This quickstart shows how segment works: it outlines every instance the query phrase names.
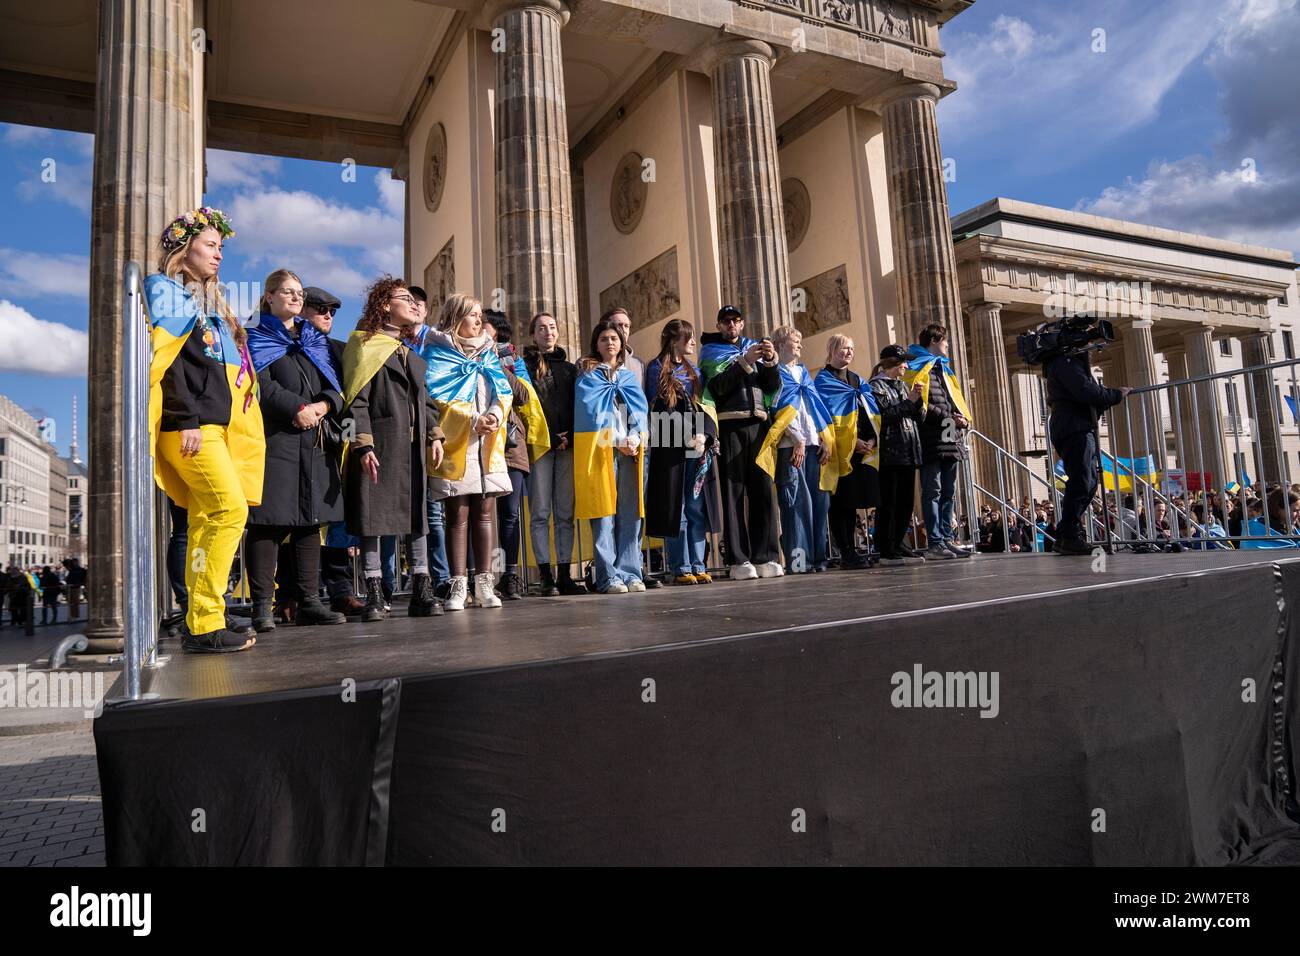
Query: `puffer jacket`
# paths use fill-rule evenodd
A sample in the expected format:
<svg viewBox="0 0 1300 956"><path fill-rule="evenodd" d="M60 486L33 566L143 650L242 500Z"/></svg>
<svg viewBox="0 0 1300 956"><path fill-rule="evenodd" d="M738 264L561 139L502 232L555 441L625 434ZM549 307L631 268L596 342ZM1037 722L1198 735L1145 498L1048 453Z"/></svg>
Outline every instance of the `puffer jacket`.
<svg viewBox="0 0 1300 956"><path fill-rule="evenodd" d="M955 416L958 412L952 401L940 363L936 362L931 365L928 406L920 430L925 462L932 463L950 459L966 460L967 452L964 437L967 430L955 427ZM948 421L954 421L950 432ZM957 440L944 441L945 436Z"/></svg>
<svg viewBox="0 0 1300 956"><path fill-rule="evenodd" d="M430 491L435 500L468 495L496 496L511 493L512 487L506 468L496 471L491 470L487 454L480 435L471 433L466 453L464 477L455 481L435 476L429 478ZM431 329L426 336L441 337L441 343L458 349L469 358L476 358L495 348L494 342L485 333L475 340L455 339L447 333ZM513 396L494 397L486 379L480 374L474 403L477 416L493 410L500 416L513 406Z"/></svg>
<svg viewBox="0 0 1300 956"><path fill-rule="evenodd" d="M921 399L910 399L910 387L903 382L880 373L869 381L881 415L881 435L880 446L882 467L921 467L923 455L919 426L923 416Z"/></svg>

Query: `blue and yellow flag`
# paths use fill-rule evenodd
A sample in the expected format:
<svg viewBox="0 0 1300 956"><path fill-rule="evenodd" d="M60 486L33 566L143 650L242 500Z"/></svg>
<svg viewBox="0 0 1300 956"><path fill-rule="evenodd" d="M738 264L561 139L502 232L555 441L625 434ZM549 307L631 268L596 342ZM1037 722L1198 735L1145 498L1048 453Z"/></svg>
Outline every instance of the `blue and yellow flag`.
<svg viewBox="0 0 1300 956"><path fill-rule="evenodd" d="M363 331L357 330L352 332L345 346L342 360L343 416L347 418L347 410L361 390L369 383L401 343L397 338L384 334L368 334ZM346 476L346 463L351 442L345 440L341 455L341 465Z"/></svg>
<svg viewBox="0 0 1300 956"><path fill-rule="evenodd" d="M426 386L440 412L439 426L444 434L444 454L441 466L431 474L455 482L464 477L467 453L471 438L480 376L486 379L492 410L498 415L499 427L495 432L483 438L487 453L487 472L504 474L507 470L504 457L508 413L513 403L513 393L494 346L488 345L471 358L455 347L449 334L431 328L424 336L418 353L427 361Z"/></svg>
<svg viewBox="0 0 1300 956"><path fill-rule="evenodd" d="M862 378L858 388L853 387L823 368L815 378L814 384L832 419L832 458L821 468L821 490L833 491L838 480L852 471L851 461L857 442L857 415L865 408L877 436L877 442L871 453L863 458L864 463L879 470L881 415L873 393L867 380Z"/></svg>
<svg viewBox="0 0 1300 956"><path fill-rule="evenodd" d="M780 442L791 422L795 420L801 407L806 409L814 424L821 443L832 450L834 456L834 441L832 415L817 391L812 377L804 366L796 365L793 369L783 364L778 367L781 377L781 389L768 411L771 424L755 461L770 476L775 477L777 450Z"/></svg>
<svg viewBox="0 0 1300 956"><path fill-rule="evenodd" d="M616 446L635 433L640 437L636 458L637 468L638 514L644 515L644 477L645 449L648 438L648 403L637 376L624 366L618 369L612 382L603 366L579 375L576 384L574 430L574 459L575 517L579 519L601 518L615 514L617 502L615 462ZM617 408L615 398L621 400L625 414Z"/></svg>
<svg viewBox="0 0 1300 956"><path fill-rule="evenodd" d="M947 357L933 353L918 344L914 344L908 347L909 360L907 364L908 371L904 373L903 379L910 387L919 381L921 385L923 406L928 408L932 366L937 362L940 366L954 407L969 422L974 422L968 406Z"/></svg>
<svg viewBox="0 0 1300 956"><path fill-rule="evenodd" d="M157 454L157 443L161 428L162 400L162 380L196 325L202 323L205 353L223 363L230 389L232 406L226 439L239 481L249 505L261 503L265 456L265 436L257 389L257 378L248 352L235 343L229 322L216 315L202 314L197 299L177 280L162 274L153 274L144 279L143 290L151 329L152 357L150 371L150 451L153 456L156 482L178 506L188 508L189 488L174 469Z"/></svg>
<svg viewBox="0 0 1300 956"><path fill-rule="evenodd" d="M520 376L516 376L529 396L524 406L518 413L525 426L525 439L529 454L530 463L535 462L550 450L549 430L540 400L530 380ZM517 362L516 368L523 368L523 362Z"/></svg>
<svg viewBox="0 0 1300 956"><path fill-rule="evenodd" d="M703 344L700 354L699 369L704 386L701 401L702 408L717 422L716 403L710 388L711 380L735 362L741 359L745 351L756 344L756 340L741 337L736 344L712 341ZM764 395L765 405L770 408L779 395L779 389Z"/></svg>
<svg viewBox="0 0 1300 956"><path fill-rule="evenodd" d="M1105 489L1110 492L1130 493L1134 491L1135 478L1158 485L1159 475L1152 456L1137 458L1117 458L1103 452L1102 457L1103 466L1102 475ZM1064 463L1058 459L1055 468L1056 483L1058 490L1064 488L1067 478Z"/></svg>

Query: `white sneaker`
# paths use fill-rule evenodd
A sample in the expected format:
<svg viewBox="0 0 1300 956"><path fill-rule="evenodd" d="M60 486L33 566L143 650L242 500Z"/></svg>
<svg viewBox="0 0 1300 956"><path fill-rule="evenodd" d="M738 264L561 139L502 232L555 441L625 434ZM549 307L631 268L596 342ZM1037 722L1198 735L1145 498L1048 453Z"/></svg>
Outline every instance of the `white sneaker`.
<svg viewBox="0 0 1300 956"><path fill-rule="evenodd" d="M503 604L494 589L494 575L490 573L475 574L474 587L474 603L481 608L500 608Z"/></svg>
<svg viewBox="0 0 1300 956"><path fill-rule="evenodd" d="M924 553L924 557L932 559L953 559L958 556L941 544L936 544L928 547Z"/></svg>
<svg viewBox="0 0 1300 956"><path fill-rule="evenodd" d="M448 611L464 611L468 588L468 578L464 576L454 576L449 579L449 593L443 608Z"/></svg>
<svg viewBox="0 0 1300 956"><path fill-rule="evenodd" d="M600 593L611 594L626 594L629 590L628 586L619 581L614 581ZM644 585L641 589L644 590Z"/></svg>
<svg viewBox="0 0 1300 956"><path fill-rule="evenodd" d="M629 592L642 592L647 591L643 580L635 579L625 586Z"/></svg>
<svg viewBox="0 0 1300 956"><path fill-rule="evenodd" d="M730 571L730 577L732 581L749 580L756 579L759 575L753 564L749 562L745 562L741 564L731 566Z"/></svg>
<svg viewBox="0 0 1300 956"><path fill-rule="evenodd" d="M785 572L780 563L774 561L770 561L761 564L756 567L756 573L759 578L769 578L783 576Z"/></svg>

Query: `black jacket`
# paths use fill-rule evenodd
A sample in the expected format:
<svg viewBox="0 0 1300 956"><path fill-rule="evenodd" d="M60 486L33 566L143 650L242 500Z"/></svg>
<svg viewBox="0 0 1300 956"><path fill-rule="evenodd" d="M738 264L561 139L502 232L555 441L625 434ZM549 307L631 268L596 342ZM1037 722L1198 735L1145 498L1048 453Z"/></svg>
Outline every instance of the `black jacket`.
<svg viewBox="0 0 1300 956"><path fill-rule="evenodd" d="M223 359L210 357L205 351L204 336L217 337L218 330L213 325L218 319L206 317L206 327L197 321L171 365L163 375L161 385L162 390L161 431L176 431L198 428L202 425L229 425L231 411L231 393Z"/></svg>
<svg viewBox="0 0 1300 956"><path fill-rule="evenodd" d="M715 402L717 416L720 421L744 421L767 418L763 395L781 389L780 373L777 365L760 364L749 368L741 360L737 360L705 382ZM701 336L701 345L729 341L720 333L706 333Z"/></svg>
<svg viewBox="0 0 1300 956"><path fill-rule="evenodd" d="M889 378L883 374L871 379L870 384L881 414L880 462L882 467L919 467L923 463L919 424L923 416L921 399L910 400L910 388L901 380Z"/></svg>
<svg viewBox="0 0 1300 956"><path fill-rule="evenodd" d="M924 460L928 464L952 459L965 460L967 454L964 440L965 429L957 429L954 422L951 432L948 424L958 412L951 399L941 364L935 361L931 366L929 390L929 400L920 429ZM945 435L956 440L944 441Z"/></svg>
<svg viewBox="0 0 1300 956"><path fill-rule="evenodd" d="M546 418L551 446L554 450L559 448L559 433L567 433L569 440L569 449L573 448L573 435L574 409L577 372L576 366L568 361L564 349L559 347L543 355L536 346L527 346L524 351L524 362ZM539 374L539 359L544 357L547 367L545 375Z"/></svg>
<svg viewBox="0 0 1300 956"><path fill-rule="evenodd" d="M1049 422L1049 435L1055 446L1071 435L1094 430L1097 426L1099 414L1120 402L1124 396L1120 390L1102 386L1093 377L1086 356L1058 356L1047 360L1043 367L1046 389L1046 399L1051 411Z"/></svg>
<svg viewBox="0 0 1300 956"><path fill-rule="evenodd" d="M343 520L343 505L338 455L341 450L327 441L325 428L320 425L307 430L297 429L292 420L303 405L324 401L335 421L342 409L343 398L302 351L295 351L281 357L257 373L266 442L265 474L262 502L249 510L249 525L301 527Z"/></svg>

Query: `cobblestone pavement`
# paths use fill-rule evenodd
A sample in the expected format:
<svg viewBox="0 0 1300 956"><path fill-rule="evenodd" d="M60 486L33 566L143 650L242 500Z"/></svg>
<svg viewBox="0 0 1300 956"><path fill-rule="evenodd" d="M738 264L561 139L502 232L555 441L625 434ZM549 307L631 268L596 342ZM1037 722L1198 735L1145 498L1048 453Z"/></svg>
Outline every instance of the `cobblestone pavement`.
<svg viewBox="0 0 1300 956"><path fill-rule="evenodd" d="M103 827L97 767L90 721L81 729L63 732L9 736L0 736L0 866L105 866Z"/></svg>

